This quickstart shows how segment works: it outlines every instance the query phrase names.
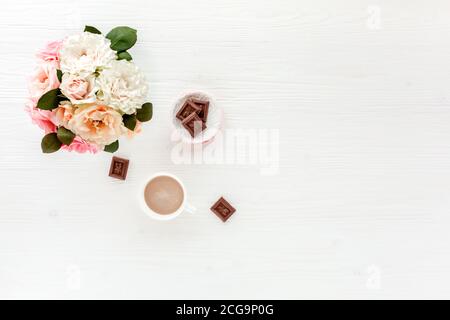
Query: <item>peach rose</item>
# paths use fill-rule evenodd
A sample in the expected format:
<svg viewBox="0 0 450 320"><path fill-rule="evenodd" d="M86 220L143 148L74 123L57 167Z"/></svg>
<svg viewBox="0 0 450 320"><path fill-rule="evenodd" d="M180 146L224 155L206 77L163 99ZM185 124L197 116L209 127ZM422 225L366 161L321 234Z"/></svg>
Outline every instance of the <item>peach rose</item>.
<svg viewBox="0 0 450 320"><path fill-rule="evenodd" d="M75 108L74 107L69 101L62 101L59 106L58 108L57 108L53 111L55 116L55 124L59 126L62 126L67 127L68 123L72 118L74 113Z"/></svg>
<svg viewBox="0 0 450 320"><path fill-rule="evenodd" d="M92 104L86 104L84 105L80 105L75 111L72 117L68 122L67 128L86 141L101 146L106 146L116 141L122 134L126 132L126 129L123 125L121 114L112 108L104 105Z"/></svg>
<svg viewBox="0 0 450 320"><path fill-rule="evenodd" d="M137 121L136 124L135 129L132 131L128 129L126 129L126 135L128 139L134 138L137 134L141 133L142 129L142 126L140 121Z"/></svg>
<svg viewBox="0 0 450 320"><path fill-rule="evenodd" d="M62 78L61 84L60 88L62 93L74 104L82 104L91 103L95 102L96 98L95 94L97 90L95 83L95 75L90 75L85 77L81 76L73 75L65 73Z"/></svg>
<svg viewBox="0 0 450 320"><path fill-rule="evenodd" d="M30 97L33 102L37 102L42 95L50 90L58 88L60 84L57 75L57 62L53 61L46 62L42 62L37 68L35 72L29 80L29 89Z"/></svg>

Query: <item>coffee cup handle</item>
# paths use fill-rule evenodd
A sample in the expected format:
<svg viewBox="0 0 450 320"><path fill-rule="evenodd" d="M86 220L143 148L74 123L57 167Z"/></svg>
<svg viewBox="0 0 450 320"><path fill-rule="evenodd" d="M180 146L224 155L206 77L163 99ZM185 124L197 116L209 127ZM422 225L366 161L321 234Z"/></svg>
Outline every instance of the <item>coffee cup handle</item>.
<svg viewBox="0 0 450 320"><path fill-rule="evenodd" d="M192 214L196 213L197 209L196 207L188 203L186 203L185 206L185 211L191 214Z"/></svg>

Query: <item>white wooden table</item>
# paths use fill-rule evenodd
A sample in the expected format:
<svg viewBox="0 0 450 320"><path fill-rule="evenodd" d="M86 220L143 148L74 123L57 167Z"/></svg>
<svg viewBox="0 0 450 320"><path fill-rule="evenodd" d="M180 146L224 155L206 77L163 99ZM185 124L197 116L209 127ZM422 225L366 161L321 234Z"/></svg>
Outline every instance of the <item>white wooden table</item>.
<svg viewBox="0 0 450 320"><path fill-rule="evenodd" d="M344 0L270 0L110 1L14 0L3 4L0 13L1 40L0 79L0 298L310 298L449 298L450 288L450 3L445 0ZM22 110L26 94L26 77L34 67L33 53L47 42L81 30L88 23L106 32L116 25L128 25L138 29L139 42L131 53L148 78L155 108L153 121L133 141L124 141L118 154L131 160L128 179L124 182L107 177L111 155L41 154L40 147L41 132ZM171 157L170 107L182 91L197 88L212 94L225 111L227 129L279 129L279 174L263 175L258 165L174 164ZM150 220L139 209L136 198L144 177L162 169L178 175L187 185L190 201L199 211L167 224ZM238 210L225 225L208 210L212 203L223 194Z"/></svg>

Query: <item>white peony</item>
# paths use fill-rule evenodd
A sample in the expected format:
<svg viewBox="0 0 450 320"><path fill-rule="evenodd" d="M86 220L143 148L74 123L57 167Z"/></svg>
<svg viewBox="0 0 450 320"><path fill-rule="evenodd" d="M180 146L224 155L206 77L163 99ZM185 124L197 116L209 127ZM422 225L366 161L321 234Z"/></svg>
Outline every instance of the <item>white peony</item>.
<svg viewBox="0 0 450 320"><path fill-rule="evenodd" d="M133 63L125 60L120 60L116 61L113 61L110 68L103 70L97 79L97 85L99 89L96 96L107 105L128 114L132 114L145 103L148 92L148 87L143 74Z"/></svg>
<svg viewBox="0 0 450 320"><path fill-rule="evenodd" d="M62 72L81 75L82 74L91 74L99 70L101 70L111 65L111 64L116 58L116 52L110 48L110 40L101 35L87 32L83 32L68 37L64 40L60 50L60 64Z"/></svg>

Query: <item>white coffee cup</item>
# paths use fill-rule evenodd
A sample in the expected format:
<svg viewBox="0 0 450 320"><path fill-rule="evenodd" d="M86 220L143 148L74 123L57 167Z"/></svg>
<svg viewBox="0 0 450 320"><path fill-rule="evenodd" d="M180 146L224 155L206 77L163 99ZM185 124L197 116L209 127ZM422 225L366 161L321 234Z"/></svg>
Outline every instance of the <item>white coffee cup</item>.
<svg viewBox="0 0 450 320"><path fill-rule="evenodd" d="M144 182L139 194L139 200L142 210L150 217L157 220L164 221L170 220L174 219L184 212L188 212L193 213L196 209L187 202L187 196L186 189L184 185L179 178L172 174L165 172L159 172L152 175L147 179ZM181 188L183 193L183 199L181 204L176 211L171 213L163 214L157 212L151 209L147 203L145 195L146 189L150 182L159 177L168 177L176 181Z"/></svg>

